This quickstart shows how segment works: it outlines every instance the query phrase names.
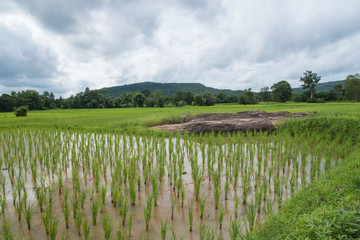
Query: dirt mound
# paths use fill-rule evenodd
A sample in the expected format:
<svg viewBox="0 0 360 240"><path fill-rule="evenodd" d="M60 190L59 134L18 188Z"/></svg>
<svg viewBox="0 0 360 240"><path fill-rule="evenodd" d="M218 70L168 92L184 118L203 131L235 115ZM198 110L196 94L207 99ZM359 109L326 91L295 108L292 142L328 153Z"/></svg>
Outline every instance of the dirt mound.
<svg viewBox="0 0 360 240"><path fill-rule="evenodd" d="M304 117L308 115L305 113L292 113L285 111L266 113L268 112L257 110L259 111L251 111L239 112L234 114L228 113L205 113L196 115L191 121L184 123L156 126L152 129L167 131L187 131L195 133L205 132L209 132L213 131L215 132L232 131L255 131L274 130L285 118L294 117Z"/></svg>

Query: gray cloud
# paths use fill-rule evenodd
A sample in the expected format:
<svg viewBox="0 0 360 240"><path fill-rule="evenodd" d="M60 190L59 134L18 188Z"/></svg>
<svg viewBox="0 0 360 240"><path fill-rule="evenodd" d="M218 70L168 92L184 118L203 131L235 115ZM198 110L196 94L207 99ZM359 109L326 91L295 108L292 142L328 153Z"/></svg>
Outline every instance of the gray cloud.
<svg viewBox="0 0 360 240"><path fill-rule="evenodd" d="M0 35L2 36L0 39L0 78L2 87L15 89L19 88L35 88L39 89L46 88L54 88L52 80L55 76L57 72L57 58L54 52L45 46L40 45L34 42L32 38L29 29L24 28L18 31L11 30L5 26L0 24Z"/></svg>
<svg viewBox="0 0 360 240"><path fill-rule="evenodd" d="M358 71L360 67L357 54L360 50L360 16L357 11L360 7L360 1L350 0L345 3L334 1L315 1L305 0L260 2L248 0L241 1L199 0L150 1L140 0L129 1L103 0L26 1L22 0L8 1L4 0L0 9L0 18L12 14L18 18L26 18L23 23L28 32L22 33L13 28L14 20L7 20L0 30L4 47L1 50L1 79L10 79L5 76L12 76L19 82L13 82L2 80L1 85L18 86L31 82L34 87L47 87L50 83L42 80L51 77L62 87L65 95L81 91L87 86L95 88L142 81L177 82L200 82L213 87L238 89L251 88L256 90L282 80L287 80L295 87L300 85L298 79L306 69L311 70L323 76L322 81L338 80Z"/></svg>

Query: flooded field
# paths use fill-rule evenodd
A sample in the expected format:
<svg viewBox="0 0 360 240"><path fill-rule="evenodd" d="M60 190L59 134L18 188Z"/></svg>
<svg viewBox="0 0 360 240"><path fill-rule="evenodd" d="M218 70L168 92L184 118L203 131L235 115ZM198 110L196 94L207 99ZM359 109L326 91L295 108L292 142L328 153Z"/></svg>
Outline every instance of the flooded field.
<svg viewBox="0 0 360 240"><path fill-rule="evenodd" d="M0 136L0 183L0 195L1 235L27 239L195 239L210 239L214 236L224 239L237 239L240 235L253 230L270 213L279 209L284 201L289 198L299 189L310 184L322 174L339 163L347 155L351 153L351 141L343 143L336 139L331 141L308 133L293 136L283 133L274 134L264 133L247 134L237 133L233 134L177 135L166 137L162 134L150 135L133 134L121 135L53 130L14 129L1 131Z"/></svg>

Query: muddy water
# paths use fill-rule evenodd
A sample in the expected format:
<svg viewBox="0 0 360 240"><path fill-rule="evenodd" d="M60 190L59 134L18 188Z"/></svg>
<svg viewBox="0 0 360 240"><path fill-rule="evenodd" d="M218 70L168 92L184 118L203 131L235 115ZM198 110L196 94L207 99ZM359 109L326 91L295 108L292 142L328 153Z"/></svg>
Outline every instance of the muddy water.
<svg viewBox="0 0 360 240"><path fill-rule="evenodd" d="M281 187L283 191L282 200L290 198L292 193L289 179L295 174L296 167L302 168L302 156L297 150L286 164L280 165L281 156L271 155L271 151L280 155L286 150L281 148L276 149L271 140L266 143L271 150L267 155L261 153L262 159L268 158L267 169L262 162L258 183L255 182L255 173L259 163L257 155L258 145L248 145L239 139L231 146L226 143L210 147L207 143L187 142L179 138L168 139L147 137L108 135L104 134L83 134L71 132L51 131L17 131L5 133L0 136L3 145L0 149L0 156L2 165L1 175L5 182L6 201L7 205L5 212L6 217L11 224L13 232L26 239L47 239L39 208L35 195L35 186L41 186L41 175L43 175L42 185L46 191L50 185L54 190L53 217L59 219L58 238L65 236L69 239L81 239L83 234L82 229L79 237L75 223L71 210L70 218L70 228L66 229L62 211L63 195L59 195L57 185L59 166L63 169L67 168L63 175L64 180L63 193L66 188L70 190L70 196L73 196L72 167L74 159L78 159L83 166L86 158L95 159L110 163L110 159L138 158L138 173L142 177L140 192L137 192L136 202L134 206L130 205L125 226L121 224L122 217L119 213L119 209L111 204L110 189L111 173L114 167L108 164L106 178L102 177L100 185L106 184L107 188L105 208L98 214L96 227L91 224L90 198L90 192L95 190L94 177L89 173L85 182L83 170L78 172L82 190L88 191L84 207L84 214L90 224L90 239L104 239L104 234L101 223L101 216L108 213L113 223L112 238L116 238L116 232L120 228L128 238L133 239L145 238L150 239L160 239L160 221L168 221L167 240L172 235L168 226L172 226L178 239L200 239L199 229L200 224L209 225L215 229L220 239L229 239L230 216L234 217L234 194L240 195L240 202L238 210L238 217L244 219L243 224L247 225L247 207L250 202L254 202L256 197L255 188L264 179L269 182L269 188L266 197L274 201L273 211L278 209L279 195L275 193L274 183L276 178L281 179ZM157 206L153 208L149 231L145 231L145 221L143 209L146 205L146 199L151 194L152 188L149 182L144 186L141 158L146 147L155 169L159 158L157 149L165 149L165 156L166 162L170 161L169 147L170 143L176 158L183 160L184 164L182 183L186 188L184 207L180 206L180 198L176 198L174 219L171 219L171 213L170 194L176 195L171 186L167 170L160 184L160 192ZM20 223L13 205L12 192L19 179L24 180L27 197L27 202L34 205L34 213L31 223L31 231L28 230L23 215ZM220 147L223 154L222 161L220 206L225 206L226 210L222 230L218 229L219 224L218 217L219 211L215 209L213 180L209 181L206 165L209 157L214 158L214 171L218 168L218 158L220 158ZM228 200L224 197L225 175L225 162L236 157L237 144L241 144L240 149L245 165L241 167L237 186L234 190L231 178ZM200 198L206 199L204 218L200 220L200 203L195 200L194 185L190 160L192 156L201 168L203 160L202 148L204 151L204 174L200 190ZM309 184L312 180L310 176L314 157L306 154L305 178L302 178L302 171L298 170L298 175L296 180L296 188L301 187L303 179ZM242 181L244 168L248 168L250 179L250 191L243 206ZM257 215L257 221L261 221L267 216L266 200L261 200L261 211ZM38 176L37 183L33 182L29 162L36 160ZM189 231L188 208L192 201L194 212L193 231ZM317 175L325 171L325 158L321 157L317 159L319 167ZM51 169L44 164L45 159L52 159L56 167L53 175ZM134 217L129 238L128 226L129 215ZM6 163L10 159L14 159L13 168L13 174ZM205 153L213 148L211 156ZM254 152L253 158L250 155L250 147ZM269 166L273 167L269 178ZM125 193L129 185L124 184ZM69 198L67 203L71 206ZM332 161L332 166L337 161Z"/></svg>

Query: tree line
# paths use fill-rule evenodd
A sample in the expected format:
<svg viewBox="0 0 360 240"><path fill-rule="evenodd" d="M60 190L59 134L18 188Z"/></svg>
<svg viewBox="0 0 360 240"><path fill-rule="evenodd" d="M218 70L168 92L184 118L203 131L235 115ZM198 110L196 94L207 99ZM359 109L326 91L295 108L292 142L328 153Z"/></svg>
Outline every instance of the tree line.
<svg viewBox="0 0 360 240"><path fill-rule="evenodd" d="M352 101L360 101L360 74L356 74L347 76L344 87L340 84L335 85L331 91L325 92L316 92L315 88L321 77L311 71L306 71L300 79L304 92L300 94L296 93L292 93L292 89L290 85L287 81L280 81L269 87L262 88L260 92L256 93L250 89L246 89L238 96L225 94L221 92L215 95L209 92L196 95L190 91L183 92L179 91L172 95L164 95L162 90L159 89L153 92L149 89L145 89L140 92L136 92L132 93L128 92L122 94L118 97L105 97L102 90L91 90L87 87L84 92L78 93L67 98L60 97L56 99L53 93L45 92L41 94L34 90L28 90L20 92L11 92L11 94L4 94L0 96L0 112L10 112L21 106L27 106L29 110L64 109L97 108L119 108L142 107L181 107L186 105L201 106L211 106L218 103L256 104L259 102L273 101L278 102L285 102L289 101L300 102Z"/></svg>

